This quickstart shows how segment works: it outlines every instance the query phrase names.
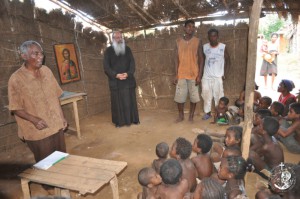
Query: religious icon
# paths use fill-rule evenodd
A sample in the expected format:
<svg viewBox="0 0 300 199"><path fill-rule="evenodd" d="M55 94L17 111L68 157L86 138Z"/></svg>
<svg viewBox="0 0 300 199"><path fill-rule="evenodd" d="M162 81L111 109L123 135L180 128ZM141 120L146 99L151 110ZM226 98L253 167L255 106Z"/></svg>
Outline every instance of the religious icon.
<svg viewBox="0 0 300 199"><path fill-rule="evenodd" d="M58 68L61 82L63 84L80 80L80 72L77 59L75 48L74 44L70 43L65 43L67 44L55 44L54 47L55 55Z"/></svg>

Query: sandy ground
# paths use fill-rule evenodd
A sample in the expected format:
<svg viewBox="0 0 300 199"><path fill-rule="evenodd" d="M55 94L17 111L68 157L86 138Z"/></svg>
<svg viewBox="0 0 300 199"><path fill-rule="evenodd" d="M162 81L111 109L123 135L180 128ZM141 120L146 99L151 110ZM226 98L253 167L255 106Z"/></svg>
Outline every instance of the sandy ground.
<svg viewBox="0 0 300 199"><path fill-rule="evenodd" d="M137 181L137 173L143 167L150 166L155 157L155 147L157 143L164 141L171 145L177 137L184 137L192 142L197 135L195 132L199 129L206 129L210 132L218 132L221 134L225 132L226 126L219 126L215 124L210 124L209 121L202 121L200 115L195 116L195 120L193 124L186 120L178 124L173 124L176 117L176 112L151 110L140 110L141 124L128 127L116 128L110 123L110 113L108 112L81 120L82 139L78 140L73 131L66 134L66 140L68 153L78 155L96 158L126 161L128 164L127 168L118 176L120 199L131 199L136 198L136 194L142 190ZM6 198L13 199L22 198L22 194L20 186L20 180L16 175L34 163L33 156L25 144L10 152L1 155L1 165L0 198ZM112 193L109 185L107 185L93 195L81 196L74 192L71 193L72 198L90 198L105 199L112 198ZM250 197L254 199L255 185L260 179L254 174L248 174L246 188ZM48 192L44 191L40 185L31 183L30 187L32 192L32 196L48 195ZM290 154L285 151L286 161L296 163L299 159L299 155Z"/></svg>
<svg viewBox="0 0 300 199"><path fill-rule="evenodd" d="M80 121L82 133L82 139L77 139L74 132L69 131L66 133L67 153L96 158L126 161L128 164L127 168L118 176L120 199L133 199L141 189L137 181L137 173L143 167L150 166L155 157L155 147L157 143L164 141L171 145L178 136L184 137L192 142L196 136L197 129L206 129L210 132L218 132L223 135L227 126L221 126L209 124L209 121L202 121L200 113L196 115L194 123L191 123L186 120L178 124L173 123L177 115L176 111L144 110L140 110L140 114L141 124L128 127L116 128L111 124L110 116L110 112L101 113L92 117L83 119ZM33 156L25 144L5 153L0 154L0 199L18 199L22 198L22 193L20 185L20 179L16 176L22 171L31 166L34 162ZM274 84L275 90L281 79L287 78L293 80L296 86L293 92L294 94L299 90L300 82L300 68L299 59L290 53L284 55L280 55L278 73ZM261 60L257 59L258 65L256 73L256 81L260 87L259 91L264 95L272 96L273 100L278 100L279 94L270 88L264 88L263 78L259 74ZM112 198L112 193L109 185L107 185L93 195L81 196L74 192L71 193L72 198L88 198L105 199ZM256 192L255 184L261 180L256 174L249 173L246 178L246 189L249 196L253 199ZM49 195L40 185L31 183L30 187L33 196ZM296 163L300 160L300 155L290 154L284 149L286 162ZM198 106L198 113L200 109Z"/></svg>

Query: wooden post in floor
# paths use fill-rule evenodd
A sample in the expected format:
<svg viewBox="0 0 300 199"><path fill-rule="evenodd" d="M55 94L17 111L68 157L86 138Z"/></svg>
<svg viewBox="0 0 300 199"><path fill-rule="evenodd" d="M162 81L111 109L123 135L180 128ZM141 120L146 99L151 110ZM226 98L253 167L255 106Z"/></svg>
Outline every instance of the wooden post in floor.
<svg viewBox="0 0 300 199"><path fill-rule="evenodd" d="M254 2L251 11L249 24L248 45L248 54L246 78L245 102L244 110L245 118L243 133L242 146L242 155L246 160L249 155L249 151L251 135L251 131L253 122L253 102L254 98L255 78L256 62L257 42L257 38L259 21L263 0L254 0Z"/></svg>

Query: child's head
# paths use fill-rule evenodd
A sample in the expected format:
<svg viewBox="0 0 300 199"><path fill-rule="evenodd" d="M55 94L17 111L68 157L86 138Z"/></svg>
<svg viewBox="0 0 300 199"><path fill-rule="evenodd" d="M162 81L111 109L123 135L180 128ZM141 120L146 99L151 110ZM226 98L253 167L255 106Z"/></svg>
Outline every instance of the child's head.
<svg viewBox="0 0 300 199"><path fill-rule="evenodd" d="M210 136L206 134L197 134L199 135L195 138L193 146L193 151L197 153L201 153L205 154L205 153L209 152L212 146L212 140Z"/></svg>
<svg viewBox="0 0 300 199"><path fill-rule="evenodd" d="M173 144L170 152L170 156L173 158L180 159L186 160L185 159L189 158L192 152L192 144L187 140L184 138L180 137L176 139L176 140Z"/></svg>
<svg viewBox="0 0 300 199"><path fill-rule="evenodd" d="M219 108L223 108L228 106L229 100L227 97L221 97L219 100L218 106Z"/></svg>
<svg viewBox="0 0 300 199"><path fill-rule="evenodd" d="M160 176L153 168L147 167L142 169L141 169L138 174L138 179L139 183L143 186L149 187L150 188L159 184L163 181L162 180Z"/></svg>
<svg viewBox="0 0 300 199"><path fill-rule="evenodd" d="M242 140L243 128L240 126L232 126L228 128L227 129L225 135L225 144L227 147L232 146L240 146L241 140Z"/></svg>
<svg viewBox="0 0 300 199"><path fill-rule="evenodd" d="M174 185L178 183L179 182L182 175L182 168L180 164L177 160L173 159L170 159L166 161L162 164L160 171L160 173L162 180L165 184L169 184Z"/></svg>
<svg viewBox="0 0 300 199"><path fill-rule="evenodd" d="M270 110L266 109L262 109L258 110L254 116L253 125L256 126L260 125L262 121L262 119L263 119L267 116L272 116L272 114Z"/></svg>
<svg viewBox="0 0 300 199"><path fill-rule="evenodd" d="M276 117L277 116L282 116L282 115L284 112L284 105L281 103L277 101L274 101L271 105L270 109L272 116Z"/></svg>
<svg viewBox="0 0 300 199"><path fill-rule="evenodd" d="M287 114L288 119L295 120L295 119L299 119L300 117L300 103L292 103L291 105L290 103L289 109L288 116Z"/></svg>
<svg viewBox="0 0 300 199"><path fill-rule="evenodd" d="M199 186L202 188L200 189L202 193L200 194L201 198L202 199L224 199L225 190L224 190L223 186L214 179L212 178L207 177L202 179L200 184L197 186Z"/></svg>
<svg viewBox="0 0 300 199"><path fill-rule="evenodd" d="M160 158L167 158L169 151L169 147L167 143L163 142L162 142L156 145L156 155Z"/></svg>
<svg viewBox="0 0 300 199"><path fill-rule="evenodd" d="M246 173L247 169L247 164L243 157L239 156L229 156L226 158L222 158L219 171L218 170L218 175L220 179L226 180L231 179L243 179Z"/></svg>
<svg viewBox="0 0 300 199"><path fill-rule="evenodd" d="M271 136L272 136L276 134L280 126L278 121L275 118L268 116L264 118L262 124L262 130L266 131L270 137Z"/></svg>
<svg viewBox="0 0 300 199"><path fill-rule="evenodd" d="M270 106L272 102L272 99L271 98L267 96L264 96L260 98L259 101L259 109L268 109Z"/></svg>

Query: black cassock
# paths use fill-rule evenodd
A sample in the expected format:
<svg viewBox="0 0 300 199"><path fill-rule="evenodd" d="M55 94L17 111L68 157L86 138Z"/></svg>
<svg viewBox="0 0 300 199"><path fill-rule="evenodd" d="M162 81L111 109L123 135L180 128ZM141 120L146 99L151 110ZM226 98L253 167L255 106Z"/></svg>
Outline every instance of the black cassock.
<svg viewBox="0 0 300 199"><path fill-rule="evenodd" d="M135 63L133 55L130 48L126 46L125 54L117 56L112 46L111 46L106 49L104 56L104 71L108 77L111 96L111 105L112 121L117 127L125 125L135 124L139 124L139 118L135 90L136 86L136 82L134 77L135 67ZM127 80L120 80L115 77L119 73L127 73L128 75Z"/></svg>

